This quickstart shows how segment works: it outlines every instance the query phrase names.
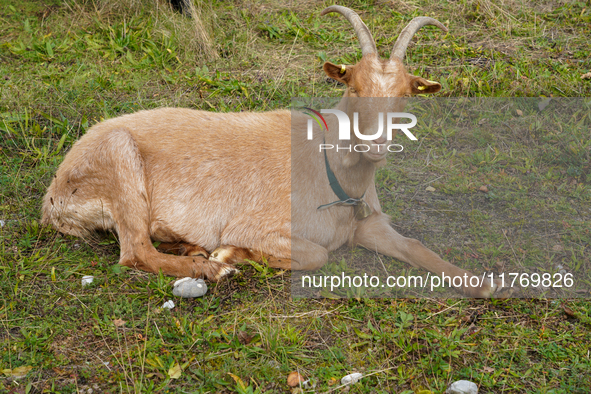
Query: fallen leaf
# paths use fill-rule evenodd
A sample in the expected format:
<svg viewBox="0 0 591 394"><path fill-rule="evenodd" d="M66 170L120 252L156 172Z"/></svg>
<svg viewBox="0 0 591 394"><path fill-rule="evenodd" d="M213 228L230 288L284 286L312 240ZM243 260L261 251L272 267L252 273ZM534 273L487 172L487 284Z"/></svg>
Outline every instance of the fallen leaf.
<svg viewBox="0 0 591 394"><path fill-rule="evenodd" d="M246 385L241 378L234 374L228 372L227 374L231 376L234 380L239 388L243 391L245 391L247 390L247 386Z"/></svg>
<svg viewBox="0 0 591 394"><path fill-rule="evenodd" d="M488 121L488 119L487 118L483 118L478 121L478 125L482 125Z"/></svg>
<svg viewBox="0 0 591 394"><path fill-rule="evenodd" d="M12 369L6 369L2 370L2 373L7 376L14 378L22 378L26 376L33 368L32 366L23 366Z"/></svg>
<svg viewBox="0 0 591 394"><path fill-rule="evenodd" d="M484 367L483 367L482 371L486 373L491 373L495 371L495 369L491 367L486 366Z"/></svg>
<svg viewBox="0 0 591 394"><path fill-rule="evenodd" d="M523 112L521 110L517 109L516 112L517 115L519 116L523 116Z"/></svg>
<svg viewBox="0 0 591 394"><path fill-rule="evenodd" d="M566 314L569 318L577 318L577 317L574 311L564 304L562 304L563 309Z"/></svg>
<svg viewBox="0 0 591 394"><path fill-rule="evenodd" d="M328 382L327 381L328 386L332 386L338 382L338 379L334 377L331 377Z"/></svg>
<svg viewBox="0 0 591 394"><path fill-rule="evenodd" d="M179 364L175 362L170 368L168 371L168 376L172 379L176 379L180 378L182 370L180 365Z"/></svg>
<svg viewBox="0 0 591 394"><path fill-rule="evenodd" d="M125 321L121 319L116 319L114 320L113 321L113 322L116 327L120 327L125 325L126 321Z"/></svg>
<svg viewBox="0 0 591 394"><path fill-rule="evenodd" d="M588 72L588 73L581 75L581 79L585 80L586 79L591 79L591 72Z"/></svg>
<svg viewBox="0 0 591 394"><path fill-rule="evenodd" d="M57 367L53 367L52 369L56 374L60 376L65 375L69 372L67 370L61 369Z"/></svg>
<svg viewBox="0 0 591 394"><path fill-rule="evenodd" d="M249 344L252 340L254 336L247 333L248 332L243 331L239 331L237 337L238 335L238 339L241 344L245 345Z"/></svg>
<svg viewBox="0 0 591 394"><path fill-rule="evenodd" d="M288 375L287 379L287 383L290 387L294 387L299 386L301 382L305 381L305 380L299 372L295 371L293 371Z"/></svg>
<svg viewBox="0 0 591 394"><path fill-rule="evenodd" d="M562 246L557 244L558 245L554 245L552 248L553 251L562 251L563 249L563 247Z"/></svg>
<svg viewBox="0 0 591 394"><path fill-rule="evenodd" d="M425 190L430 192L434 192L436 189L431 186L428 186Z"/></svg>
<svg viewBox="0 0 591 394"><path fill-rule="evenodd" d="M486 185L484 185L480 187L479 190L480 191L486 193L488 192L488 189Z"/></svg>

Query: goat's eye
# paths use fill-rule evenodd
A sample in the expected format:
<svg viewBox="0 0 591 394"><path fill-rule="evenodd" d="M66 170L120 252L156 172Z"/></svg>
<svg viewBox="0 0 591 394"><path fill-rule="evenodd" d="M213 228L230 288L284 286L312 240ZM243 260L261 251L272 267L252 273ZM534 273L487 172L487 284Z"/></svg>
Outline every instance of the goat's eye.
<svg viewBox="0 0 591 394"><path fill-rule="evenodd" d="M352 93L357 93L357 90L355 88L351 87L350 86L349 91Z"/></svg>

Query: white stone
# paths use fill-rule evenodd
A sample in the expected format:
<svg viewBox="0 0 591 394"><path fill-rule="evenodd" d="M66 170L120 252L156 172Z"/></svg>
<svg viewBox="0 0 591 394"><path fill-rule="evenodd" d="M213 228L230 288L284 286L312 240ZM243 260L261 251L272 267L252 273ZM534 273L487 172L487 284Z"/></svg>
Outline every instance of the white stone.
<svg viewBox="0 0 591 394"><path fill-rule="evenodd" d="M187 277L188 278L183 278L174 282L172 291L173 295L184 298L191 298L200 297L206 294L208 289L203 279L198 279Z"/></svg>
<svg viewBox="0 0 591 394"><path fill-rule="evenodd" d="M82 286L84 287L91 284L93 282L94 278L92 275L86 275L82 277L81 282Z"/></svg>
<svg viewBox="0 0 591 394"><path fill-rule="evenodd" d="M165 302L162 307L164 309L173 309L175 305L173 301L172 300L168 300L170 301Z"/></svg>
<svg viewBox="0 0 591 394"><path fill-rule="evenodd" d="M460 380L453 383L447 388L446 394L478 394L478 387L475 383L468 381L464 380Z"/></svg>
<svg viewBox="0 0 591 394"><path fill-rule="evenodd" d="M341 384L345 385L349 384L353 384L358 382L362 377L363 375L360 373L353 373L343 377L341 380Z"/></svg>

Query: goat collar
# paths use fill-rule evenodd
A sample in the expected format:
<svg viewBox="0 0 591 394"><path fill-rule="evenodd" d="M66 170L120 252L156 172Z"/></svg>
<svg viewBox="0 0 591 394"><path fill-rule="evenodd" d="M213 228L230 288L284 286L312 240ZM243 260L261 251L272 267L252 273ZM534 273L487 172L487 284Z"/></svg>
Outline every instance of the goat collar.
<svg viewBox="0 0 591 394"><path fill-rule="evenodd" d="M344 206L353 206L355 218L358 220L362 220L368 217L372 212L368 204L363 199L365 193L359 198L353 198L348 196L339 183L333 171L331 170L325 149L324 154L326 170L327 175L331 188L335 194L340 200L319 206L317 210L325 209L335 205Z"/></svg>

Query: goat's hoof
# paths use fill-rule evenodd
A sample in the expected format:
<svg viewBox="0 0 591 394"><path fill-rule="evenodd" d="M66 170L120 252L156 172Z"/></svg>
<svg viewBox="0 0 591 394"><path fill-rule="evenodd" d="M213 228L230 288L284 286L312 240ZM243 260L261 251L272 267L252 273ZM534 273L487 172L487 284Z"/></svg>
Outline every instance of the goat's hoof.
<svg viewBox="0 0 591 394"><path fill-rule="evenodd" d="M519 292L519 288L513 287L503 287L499 284L493 296L491 297L499 299L505 299L510 298L514 295Z"/></svg>
<svg viewBox="0 0 591 394"><path fill-rule="evenodd" d="M201 277L206 279L212 282L217 282L225 278L233 275L239 272L239 271L230 265L210 260L200 260L196 266L191 277L197 278ZM193 261L197 263L194 257Z"/></svg>
<svg viewBox="0 0 591 394"><path fill-rule="evenodd" d="M253 259L253 252L247 249L234 246L230 245L222 245L214 250L209 256L209 260L212 261L228 264L233 264L240 263L247 259Z"/></svg>
<svg viewBox="0 0 591 394"><path fill-rule="evenodd" d="M471 279L477 278L478 280L479 286L471 286L463 287L462 292L465 296L475 298L492 298L499 286L497 283L491 283L489 279L484 279L480 284L480 278L473 276Z"/></svg>
<svg viewBox="0 0 591 394"><path fill-rule="evenodd" d="M203 248L197 245L186 245L188 246L184 246L184 250L182 255L187 256L201 256L208 260L209 256L209 255L207 251Z"/></svg>
<svg viewBox="0 0 591 394"><path fill-rule="evenodd" d="M219 271L218 272L215 276L215 281L219 281L224 278L233 276L234 275L240 272L239 271L239 270L235 268L230 266L224 265L225 266L221 266Z"/></svg>
<svg viewBox="0 0 591 394"><path fill-rule="evenodd" d="M489 279L485 279L480 287L472 287L464 288L464 294L470 297L479 298L493 298L502 299L511 297L515 293L515 288L505 287L502 286L502 281L496 280L491 283Z"/></svg>

